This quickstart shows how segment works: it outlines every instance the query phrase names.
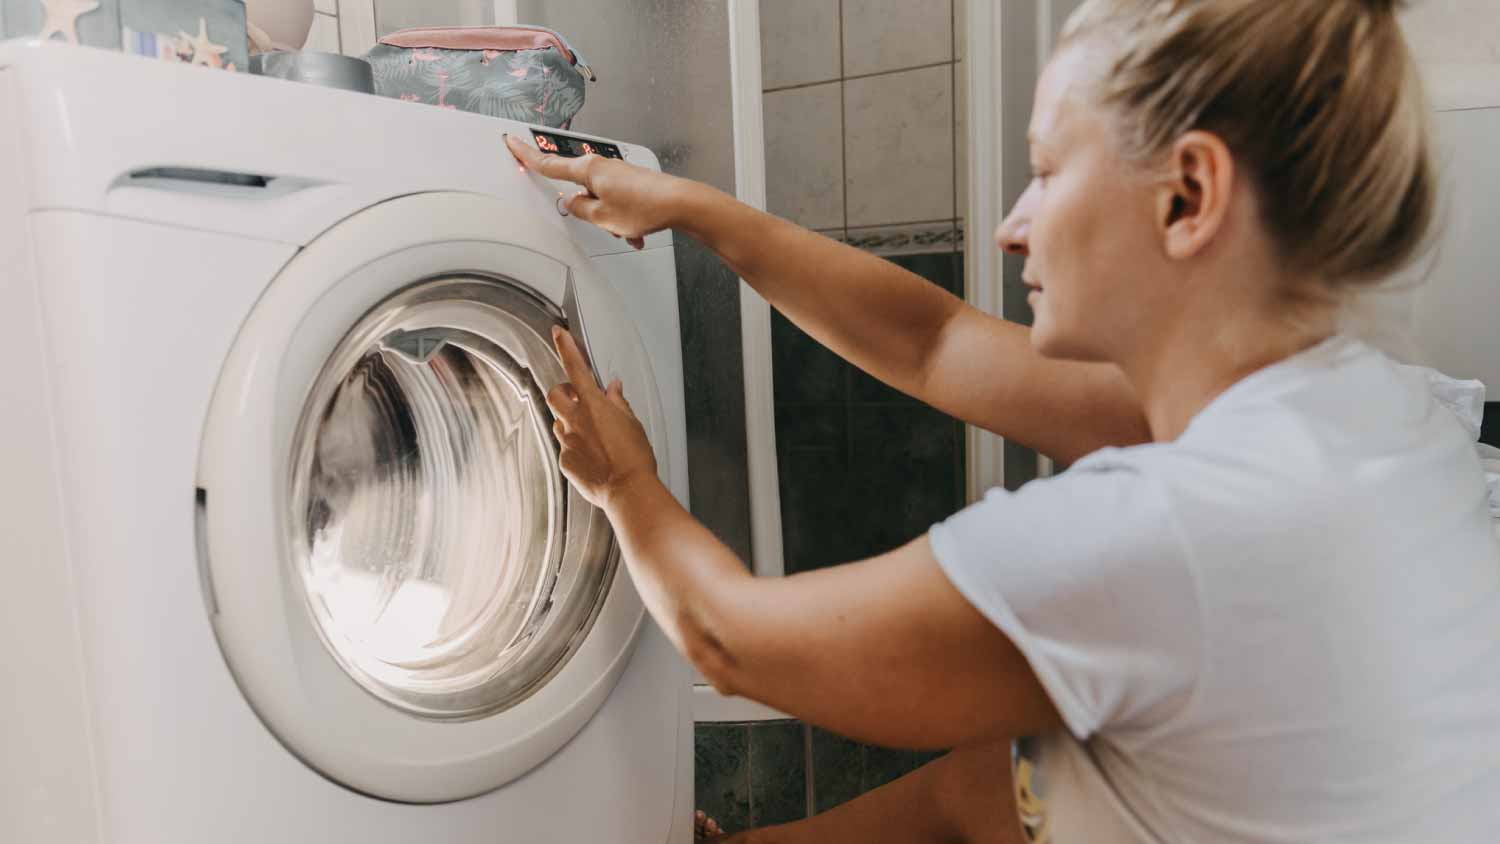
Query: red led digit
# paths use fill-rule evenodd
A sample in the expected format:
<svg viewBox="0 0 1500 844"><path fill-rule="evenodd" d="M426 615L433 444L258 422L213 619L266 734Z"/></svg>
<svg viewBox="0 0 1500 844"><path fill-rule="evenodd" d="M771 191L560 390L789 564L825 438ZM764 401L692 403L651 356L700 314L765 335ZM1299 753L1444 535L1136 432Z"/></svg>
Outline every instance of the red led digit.
<svg viewBox="0 0 1500 844"><path fill-rule="evenodd" d="M539 148L545 151L555 153L560 151L558 145L548 137L541 135L535 135Z"/></svg>
<svg viewBox="0 0 1500 844"><path fill-rule="evenodd" d="M590 143L584 142L583 147L585 154L596 154L596 150L592 146Z"/></svg>

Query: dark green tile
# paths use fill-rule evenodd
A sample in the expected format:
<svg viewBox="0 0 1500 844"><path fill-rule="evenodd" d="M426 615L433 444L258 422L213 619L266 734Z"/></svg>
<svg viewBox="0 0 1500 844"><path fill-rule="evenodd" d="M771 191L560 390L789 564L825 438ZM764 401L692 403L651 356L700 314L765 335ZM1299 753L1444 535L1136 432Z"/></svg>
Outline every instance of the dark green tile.
<svg viewBox="0 0 1500 844"><path fill-rule="evenodd" d="M903 406L855 406L850 413L850 513L856 515L847 528L862 543L854 550L858 558L882 553L911 541L962 507L964 501L963 478L963 431L961 423L923 405Z"/></svg>
<svg viewBox="0 0 1500 844"><path fill-rule="evenodd" d="M682 344L692 513L745 560L750 554L749 492L742 348L741 344L738 280L710 251L686 237L674 238Z"/></svg>
<svg viewBox="0 0 1500 844"><path fill-rule="evenodd" d="M798 722L770 722L751 725L749 738L751 783L751 827L756 828L792 822L806 817L807 801L804 726Z"/></svg>
<svg viewBox="0 0 1500 844"><path fill-rule="evenodd" d="M779 485L781 492L783 540L786 575L824 568L854 560L863 542L854 524L858 517L850 509L850 468L845 453L807 450L785 453L779 462Z"/></svg>
<svg viewBox="0 0 1500 844"><path fill-rule="evenodd" d="M775 408L775 421L778 452L785 452L797 450L826 450L847 453L848 429L847 404L842 402L812 404L777 404Z"/></svg>
<svg viewBox="0 0 1500 844"><path fill-rule="evenodd" d="M914 751L916 767L921 767L946 755L950 751L944 750L936 751Z"/></svg>
<svg viewBox="0 0 1500 844"><path fill-rule="evenodd" d="M811 738L812 743L814 808L815 812L822 813L857 797L862 791L864 757L862 746L856 742L824 730L813 728Z"/></svg>
<svg viewBox="0 0 1500 844"><path fill-rule="evenodd" d="M917 762L915 753L909 750L888 748L867 744L863 749L865 758L863 778L861 784L862 791L869 791L878 788L907 774L914 770Z"/></svg>
<svg viewBox="0 0 1500 844"><path fill-rule="evenodd" d="M750 789L749 728L744 725L700 724L695 727L695 806L715 819L726 832L737 832L750 828Z"/></svg>
<svg viewBox="0 0 1500 844"><path fill-rule="evenodd" d="M843 528L851 518L849 503L851 482L848 443L848 412L846 404L781 406L777 407L778 469L786 573L793 574L850 561L856 547L855 535Z"/></svg>

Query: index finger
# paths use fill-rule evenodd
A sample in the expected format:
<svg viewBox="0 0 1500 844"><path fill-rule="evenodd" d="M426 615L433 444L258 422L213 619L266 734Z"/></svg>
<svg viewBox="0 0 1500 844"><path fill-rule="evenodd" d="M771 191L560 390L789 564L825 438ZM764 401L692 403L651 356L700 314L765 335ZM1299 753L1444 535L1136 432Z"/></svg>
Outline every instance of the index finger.
<svg viewBox="0 0 1500 844"><path fill-rule="evenodd" d="M553 342L561 360L567 377L581 396L600 393L600 390L593 372L578 347L571 333L556 325L553 329Z"/></svg>
<svg viewBox="0 0 1500 844"><path fill-rule="evenodd" d="M582 158L568 158L552 155L545 155L519 138L508 134L505 137L506 145L516 159L526 168L548 178L566 180L587 188L587 162Z"/></svg>

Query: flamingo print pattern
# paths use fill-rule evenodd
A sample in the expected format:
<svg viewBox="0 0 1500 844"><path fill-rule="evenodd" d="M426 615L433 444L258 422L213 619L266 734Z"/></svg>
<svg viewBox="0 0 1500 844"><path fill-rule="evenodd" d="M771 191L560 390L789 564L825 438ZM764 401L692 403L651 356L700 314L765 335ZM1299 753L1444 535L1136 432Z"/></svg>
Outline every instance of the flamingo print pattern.
<svg viewBox="0 0 1500 844"><path fill-rule="evenodd" d="M585 78L566 56L554 48L518 50L465 50L428 47L408 49L380 43L365 56L373 68L377 94L403 100L503 117L565 129L584 104Z"/></svg>

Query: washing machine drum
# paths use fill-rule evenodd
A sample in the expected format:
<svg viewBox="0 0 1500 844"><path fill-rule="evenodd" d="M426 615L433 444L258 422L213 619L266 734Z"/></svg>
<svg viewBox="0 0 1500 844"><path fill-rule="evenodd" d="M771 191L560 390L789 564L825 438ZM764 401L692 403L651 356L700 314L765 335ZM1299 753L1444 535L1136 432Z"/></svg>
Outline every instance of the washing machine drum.
<svg viewBox="0 0 1500 844"><path fill-rule="evenodd" d="M594 356L649 382L649 365L632 332L584 329L584 310L619 315L584 260L557 230L521 221L503 203L465 195L427 195L387 203L350 219L313 243L271 284L236 341L210 410L200 465L200 558L215 632L241 690L274 736L323 775L362 792L415 803L460 799L497 787L546 759L583 726L616 680L642 617L639 599L624 577L608 522L562 477L546 392L567 379L550 340L554 326L573 332ZM647 402L648 414L659 431L659 403Z"/></svg>
<svg viewBox="0 0 1500 844"><path fill-rule="evenodd" d="M534 297L504 280L463 277L426 281L383 302L355 326L325 366L307 401L294 437L287 503L291 562L322 640L346 671L370 693L419 717L478 718L509 708L538 687L565 659L600 605L614 564L607 522L563 480L544 391L566 379L550 343L550 329L565 322Z"/></svg>

